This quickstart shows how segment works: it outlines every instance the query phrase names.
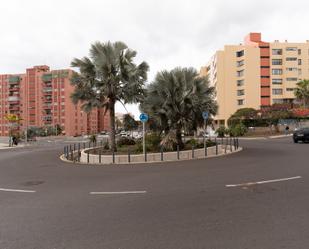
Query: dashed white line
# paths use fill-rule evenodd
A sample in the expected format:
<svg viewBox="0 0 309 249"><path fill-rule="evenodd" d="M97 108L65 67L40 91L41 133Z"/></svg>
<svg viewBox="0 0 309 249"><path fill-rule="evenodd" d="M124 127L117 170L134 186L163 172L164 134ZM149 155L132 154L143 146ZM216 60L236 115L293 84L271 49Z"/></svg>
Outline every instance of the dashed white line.
<svg viewBox="0 0 309 249"><path fill-rule="evenodd" d="M145 194L148 192L146 191L121 191L117 192L90 192L91 195L114 195L129 194Z"/></svg>
<svg viewBox="0 0 309 249"><path fill-rule="evenodd" d="M0 188L0 191L9 192L13 192L28 193L34 193L37 191L31 190L27 190L13 189Z"/></svg>
<svg viewBox="0 0 309 249"><path fill-rule="evenodd" d="M270 183L286 181L298 179L303 178L300 176L294 176L296 177L283 178L279 179L267 180L255 182L250 182L238 184L234 184L224 185L227 187L241 187L254 185Z"/></svg>

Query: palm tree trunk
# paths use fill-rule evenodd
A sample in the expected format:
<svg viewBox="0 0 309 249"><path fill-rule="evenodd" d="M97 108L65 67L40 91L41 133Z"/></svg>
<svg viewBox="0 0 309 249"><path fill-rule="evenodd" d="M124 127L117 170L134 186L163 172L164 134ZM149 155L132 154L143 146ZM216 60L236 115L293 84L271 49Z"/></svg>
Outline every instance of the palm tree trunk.
<svg viewBox="0 0 309 249"><path fill-rule="evenodd" d="M182 139L181 133L181 129L176 129L176 136L177 144L179 145L180 149L183 149L184 145Z"/></svg>
<svg viewBox="0 0 309 249"><path fill-rule="evenodd" d="M110 132L110 136L111 150L115 152L117 151L115 135L115 102L112 102L109 109L110 121L110 127L111 131Z"/></svg>

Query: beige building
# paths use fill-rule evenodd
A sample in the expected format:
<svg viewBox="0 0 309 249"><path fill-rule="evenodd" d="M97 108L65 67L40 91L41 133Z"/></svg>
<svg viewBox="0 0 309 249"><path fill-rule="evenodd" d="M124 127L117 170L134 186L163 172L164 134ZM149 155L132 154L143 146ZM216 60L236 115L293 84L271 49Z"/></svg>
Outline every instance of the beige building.
<svg viewBox="0 0 309 249"><path fill-rule="evenodd" d="M217 96L217 100L219 107L218 113L215 118L216 124L226 125L227 119L236 111L241 108L249 107L259 109L273 104L286 103L290 103L295 100L294 91L297 82L303 79L309 79L309 40L305 43L293 43L276 41L271 43L263 42L260 33L250 33L245 39L243 44L237 45L226 45L223 50L217 51L206 66L201 68L201 75L208 75L211 85L216 86Z"/></svg>

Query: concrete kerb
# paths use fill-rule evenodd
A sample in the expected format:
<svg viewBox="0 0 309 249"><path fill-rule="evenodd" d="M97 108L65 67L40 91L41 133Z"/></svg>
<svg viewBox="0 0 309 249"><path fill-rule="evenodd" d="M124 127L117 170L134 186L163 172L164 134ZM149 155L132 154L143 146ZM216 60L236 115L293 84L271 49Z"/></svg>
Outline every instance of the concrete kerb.
<svg viewBox="0 0 309 249"><path fill-rule="evenodd" d="M273 139L277 139L282 138L289 137L293 136L293 134L289 134L287 135L279 135L269 136L253 137L239 137L240 140L260 140Z"/></svg>
<svg viewBox="0 0 309 249"><path fill-rule="evenodd" d="M6 150L13 149L22 148L26 146L24 144L16 146L11 146L11 147L6 144L2 144L1 142L0 146L0 150Z"/></svg>
<svg viewBox="0 0 309 249"><path fill-rule="evenodd" d="M217 154L219 155L213 154L208 154L207 157L184 158L176 159L178 160L152 161L147 161L132 162L110 163L104 163L88 162L90 163L84 162L80 162L76 160L72 161L67 159L63 153L59 158L64 162L72 164L78 166L78 165L99 166L107 166L116 165L114 166L121 165L132 165L149 164L168 163L180 161L199 160L207 159L210 158L221 157L231 155L242 151L243 149L242 147L238 147L238 149L230 151L229 149L226 150L226 154L224 148L220 148L221 153ZM208 147L215 150L215 146L211 147ZM138 154L142 157L145 156L142 154ZM185 152L191 152L191 150L189 150ZM76 155L77 151L73 153ZM169 152L171 153L176 153L178 152ZM149 158L148 156L152 154L148 154L147 157ZM88 149L90 148L86 149L84 150L90 150ZM92 148L90 149L94 149L96 148ZM159 154L161 153L157 153L155 154ZM205 149L200 149L203 150Z"/></svg>

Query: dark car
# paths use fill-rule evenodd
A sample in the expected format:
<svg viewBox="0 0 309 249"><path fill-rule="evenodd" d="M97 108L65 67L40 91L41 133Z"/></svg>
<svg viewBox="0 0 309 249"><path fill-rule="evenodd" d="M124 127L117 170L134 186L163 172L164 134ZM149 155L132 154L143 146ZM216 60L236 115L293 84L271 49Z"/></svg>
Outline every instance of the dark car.
<svg viewBox="0 0 309 249"><path fill-rule="evenodd" d="M293 139L294 143L298 143L298 141L300 141L304 142L309 141L309 127L305 127L307 128L301 128L293 132Z"/></svg>

